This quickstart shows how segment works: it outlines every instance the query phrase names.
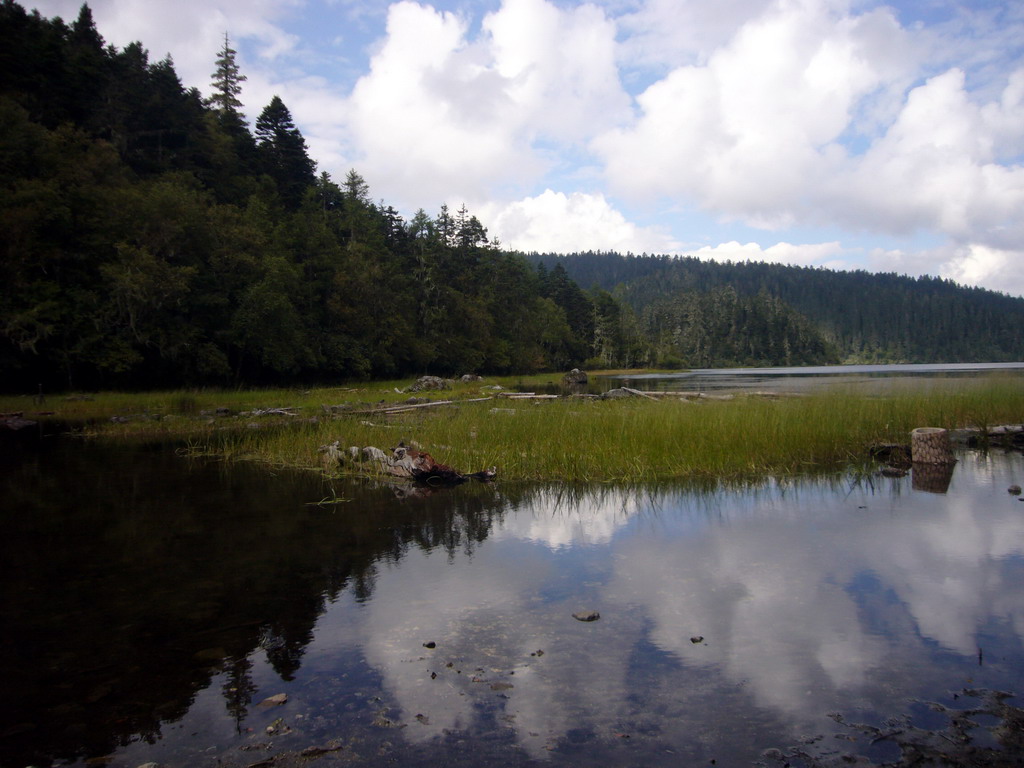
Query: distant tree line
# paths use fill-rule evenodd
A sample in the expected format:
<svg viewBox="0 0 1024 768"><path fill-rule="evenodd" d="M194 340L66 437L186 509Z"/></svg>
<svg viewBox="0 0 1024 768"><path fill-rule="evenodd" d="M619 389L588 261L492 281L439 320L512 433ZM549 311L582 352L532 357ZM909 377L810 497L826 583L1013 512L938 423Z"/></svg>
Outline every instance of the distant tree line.
<svg viewBox="0 0 1024 768"><path fill-rule="evenodd" d="M652 255L624 255L612 252L587 252L566 255L532 254L533 260L547 269L562 268L575 282L607 291L637 314L638 332L654 346L655 356L678 357L683 365L695 366L761 362L807 364L833 359L846 363L1024 361L1024 299L985 289L961 286L948 279L789 266L762 262L720 262Z"/></svg>
<svg viewBox="0 0 1024 768"><path fill-rule="evenodd" d="M420 374L505 373L601 366L815 363L854 357L888 359L1020 358L1020 301L942 283L908 285L905 278L857 276L865 288L855 292L831 282L834 273L769 268L754 278L740 265L705 267L699 262L600 254L550 258L505 251L465 207L428 214L421 208L407 221L389 204L373 201L366 181L353 169L340 183L317 169L285 103L275 95L250 130L240 104L242 75L228 34L214 60L210 98L183 86L169 58L153 62L140 42L120 50L105 43L86 4L72 24L27 11L12 0L0 0L0 387L6 390L297 383Z"/></svg>

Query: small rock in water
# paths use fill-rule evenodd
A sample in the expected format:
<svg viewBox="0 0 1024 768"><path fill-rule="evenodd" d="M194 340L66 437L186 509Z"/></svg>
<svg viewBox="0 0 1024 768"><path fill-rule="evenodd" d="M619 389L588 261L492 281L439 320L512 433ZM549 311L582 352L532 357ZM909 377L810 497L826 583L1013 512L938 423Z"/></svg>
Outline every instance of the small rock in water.
<svg viewBox="0 0 1024 768"><path fill-rule="evenodd" d="M696 644L703 642L704 638L703 636L692 636L690 639L691 643Z"/></svg>
<svg viewBox="0 0 1024 768"><path fill-rule="evenodd" d="M583 611L578 611L572 614L573 618L585 622L592 622L598 620L600 616L599 612L592 610L581 610Z"/></svg>
<svg viewBox="0 0 1024 768"><path fill-rule="evenodd" d="M279 693L266 698L261 702L261 705L272 706L279 706L284 704L287 702L288 698L286 693Z"/></svg>
<svg viewBox="0 0 1024 768"><path fill-rule="evenodd" d="M1022 494L1022 489L1020 485L1013 484L1007 489L1009 494L1018 495Z"/></svg>
<svg viewBox="0 0 1024 768"><path fill-rule="evenodd" d="M432 649L436 648L436 642L432 641L429 641L422 644L424 648Z"/></svg>

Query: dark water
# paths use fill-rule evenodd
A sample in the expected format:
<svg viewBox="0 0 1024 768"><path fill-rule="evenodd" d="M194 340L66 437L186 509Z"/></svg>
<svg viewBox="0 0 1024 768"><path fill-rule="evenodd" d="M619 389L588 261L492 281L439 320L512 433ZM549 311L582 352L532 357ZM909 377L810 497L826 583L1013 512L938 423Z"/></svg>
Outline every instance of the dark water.
<svg viewBox="0 0 1024 768"><path fill-rule="evenodd" d="M0 589L0 765L228 766L308 764L297 752L311 746L343 747L309 764L688 766L750 765L765 750L820 736L810 749L851 751L892 760L891 745L848 741L828 712L876 724L903 712L926 726L936 718L917 699L955 703L951 693L970 686L1024 692L1024 504L1006 488L1024 482L1024 459L1015 453L962 453L946 494L917 491L912 478L837 477L766 483L745 488L471 485L426 496L366 483L328 485L312 476L184 460L167 447L111 448L58 438L0 443L3 585ZM584 624L571 616L581 609L600 611L600 620ZM289 697L281 707L259 703L279 692Z"/></svg>

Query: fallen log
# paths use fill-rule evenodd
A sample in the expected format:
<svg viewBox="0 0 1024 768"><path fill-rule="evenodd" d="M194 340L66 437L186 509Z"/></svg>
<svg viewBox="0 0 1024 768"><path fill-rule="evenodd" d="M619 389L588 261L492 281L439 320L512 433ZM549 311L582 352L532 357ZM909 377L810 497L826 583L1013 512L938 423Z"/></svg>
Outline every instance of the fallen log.
<svg viewBox="0 0 1024 768"><path fill-rule="evenodd" d="M296 407L283 407L279 408L255 409L249 412L243 412L238 415L259 416L280 415L294 417L298 415Z"/></svg>
<svg viewBox="0 0 1024 768"><path fill-rule="evenodd" d="M626 387L620 387L606 391L601 397L605 399L615 399L627 397L639 397L651 400L657 399L648 394L632 388Z"/></svg>
<svg viewBox="0 0 1024 768"><path fill-rule="evenodd" d="M444 405L456 405L473 402L479 402L491 400L491 396L456 400L443 400L412 404L406 403L399 404L392 406L379 407L357 411L351 411L352 414L386 414L407 412L416 409L434 407Z"/></svg>

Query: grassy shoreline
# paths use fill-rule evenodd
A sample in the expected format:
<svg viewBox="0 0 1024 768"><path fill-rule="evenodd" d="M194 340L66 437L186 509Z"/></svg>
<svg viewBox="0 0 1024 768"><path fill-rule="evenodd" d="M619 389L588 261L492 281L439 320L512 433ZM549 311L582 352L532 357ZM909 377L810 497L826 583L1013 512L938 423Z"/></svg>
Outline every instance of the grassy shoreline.
<svg viewBox="0 0 1024 768"><path fill-rule="evenodd" d="M338 441L341 447L373 445L384 449L412 440L439 460L466 472L497 466L499 478L514 480L640 482L679 478L741 478L839 469L865 460L867 446L881 442L906 442L915 426L978 427L1024 422L1024 388L1014 379L996 375L975 380L939 382L897 389L882 398L837 388L790 399L742 396L726 401L663 399L602 400L573 398L539 401L500 398L420 409L398 414L374 413L371 409L405 401L410 394L396 392L411 382L382 382L351 387L307 390L213 391L94 395L94 400L53 400L39 407L0 397L0 412L23 410L30 419L37 410L53 409L52 419L91 422L83 434L98 439L177 440L187 443L190 454L323 471L318 446ZM559 379L547 376L493 378L423 395L434 400L478 398L495 392L482 387L540 386ZM357 463L330 469L330 474L368 474L368 466ZM253 414L254 409L293 408L295 416ZM351 411L333 414L321 406L348 402ZM226 408L234 415L216 416L215 408Z"/></svg>

